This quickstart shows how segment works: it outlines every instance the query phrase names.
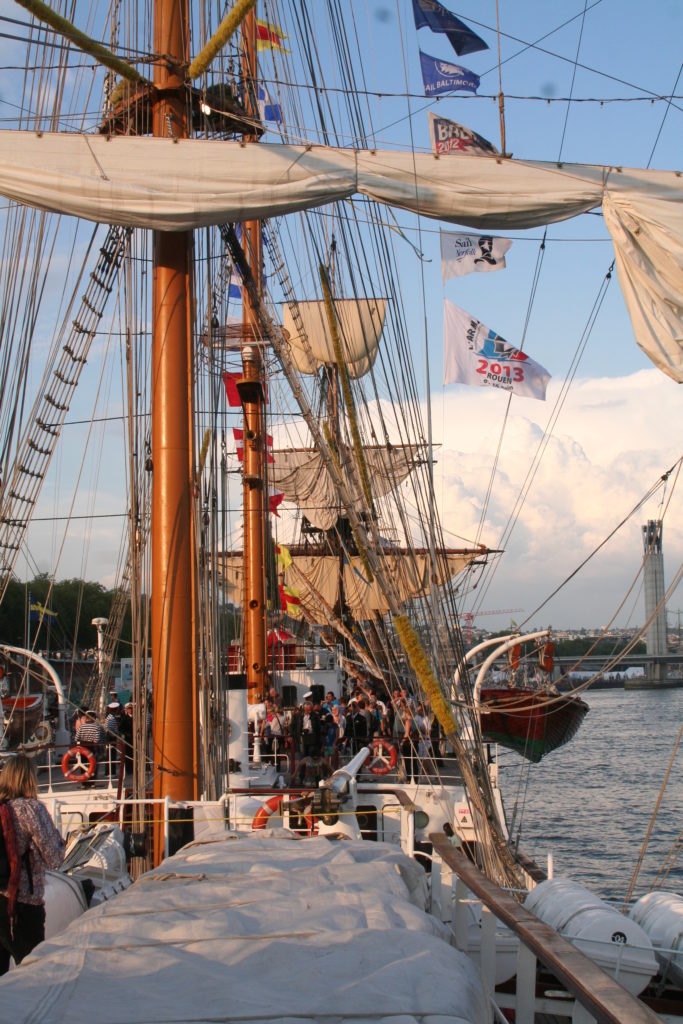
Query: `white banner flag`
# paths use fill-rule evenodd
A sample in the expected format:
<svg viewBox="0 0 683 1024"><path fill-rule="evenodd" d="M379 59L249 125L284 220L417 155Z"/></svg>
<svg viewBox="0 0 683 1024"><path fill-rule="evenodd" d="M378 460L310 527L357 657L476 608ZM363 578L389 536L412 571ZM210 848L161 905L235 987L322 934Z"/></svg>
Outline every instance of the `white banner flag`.
<svg viewBox="0 0 683 1024"><path fill-rule="evenodd" d="M475 318L446 299L444 305L444 384L461 383L474 386L499 388L521 396L544 400L550 375L543 367L515 348Z"/></svg>
<svg viewBox="0 0 683 1024"><path fill-rule="evenodd" d="M450 153L462 153L472 155L500 155L498 150L487 140L470 129L449 119L441 117L429 112L429 128L432 151L437 155L446 155Z"/></svg>
<svg viewBox="0 0 683 1024"><path fill-rule="evenodd" d="M506 267L504 255L512 245L512 240L506 238L487 235L469 235L459 232L440 230L443 280L473 272L483 272L496 271Z"/></svg>

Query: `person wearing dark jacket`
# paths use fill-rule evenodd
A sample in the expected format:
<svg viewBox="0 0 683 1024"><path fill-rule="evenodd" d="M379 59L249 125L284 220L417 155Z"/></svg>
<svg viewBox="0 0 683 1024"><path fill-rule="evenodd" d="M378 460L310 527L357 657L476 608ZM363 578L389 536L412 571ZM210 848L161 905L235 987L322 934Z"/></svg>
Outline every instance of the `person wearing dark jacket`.
<svg viewBox="0 0 683 1024"><path fill-rule="evenodd" d="M62 863L65 845L46 808L37 798L36 778L32 762L22 753L7 761L0 777L0 819L10 872L4 888L0 889L0 976L8 971L11 956L18 965L45 936L45 870L57 868Z"/></svg>

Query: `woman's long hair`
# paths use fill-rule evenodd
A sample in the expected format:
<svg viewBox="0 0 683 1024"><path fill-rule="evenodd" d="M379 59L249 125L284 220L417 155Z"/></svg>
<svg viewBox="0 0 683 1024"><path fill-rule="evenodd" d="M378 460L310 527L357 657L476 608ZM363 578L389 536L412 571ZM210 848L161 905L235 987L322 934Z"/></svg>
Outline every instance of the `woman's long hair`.
<svg viewBox="0 0 683 1024"><path fill-rule="evenodd" d="M10 800L18 798L37 798L37 788L36 777L33 763L25 754L19 754L7 760L0 776L0 800Z"/></svg>

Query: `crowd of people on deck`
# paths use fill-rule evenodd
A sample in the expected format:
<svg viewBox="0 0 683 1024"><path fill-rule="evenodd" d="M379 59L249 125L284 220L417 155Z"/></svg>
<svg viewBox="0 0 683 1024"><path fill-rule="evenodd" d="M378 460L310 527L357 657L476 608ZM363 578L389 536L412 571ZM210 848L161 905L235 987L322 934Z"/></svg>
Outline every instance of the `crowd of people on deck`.
<svg viewBox="0 0 683 1024"><path fill-rule="evenodd" d="M92 751L99 762L105 759L110 751L113 760L118 760L119 752L125 759L126 771L132 771L133 759L134 705L130 700L123 704L118 700L116 694L112 693L104 715L100 717L95 711L77 707L72 725L72 735L74 744ZM147 733L151 733L151 710L147 712Z"/></svg>
<svg viewBox="0 0 683 1024"><path fill-rule="evenodd" d="M265 713L255 724L253 733L258 736L262 758L277 760L293 750L297 764L298 781L309 780L315 769L324 777L337 768L341 757L351 756L380 737L392 744L400 757L398 768L399 777L414 778L421 772L428 773L435 759L440 763L440 735L438 723L428 707L414 698L406 689L395 688L389 699L383 699L373 689L358 685L348 697L338 697L330 690L323 699L315 700L313 690L304 694L302 702L292 711L283 709L279 695L273 687L264 700Z"/></svg>

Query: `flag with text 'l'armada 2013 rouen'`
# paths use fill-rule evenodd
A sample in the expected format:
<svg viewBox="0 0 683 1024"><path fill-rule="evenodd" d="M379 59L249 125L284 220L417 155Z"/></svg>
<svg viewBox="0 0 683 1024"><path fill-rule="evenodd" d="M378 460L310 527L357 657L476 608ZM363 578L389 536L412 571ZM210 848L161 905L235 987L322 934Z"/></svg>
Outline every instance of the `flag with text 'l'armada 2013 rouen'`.
<svg viewBox="0 0 683 1024"><path fill-rule="evenodd" d="M502 389L520 396L544 400L550 375L542 366L514 347L470 314L445 299L444 306L444 384L461 383L473 386Z"/></svg>
<svg viewBox="0 0 683 1024"><path fill-rule="evenodd" d="M413 10L416 29L427 27L436 32L444 33L459 56L488 49L488 45L465 24L457 18L437 0L413 0Z"/></svg>
<svg viewBox="0 0 683 1024"><path fill-rule="evenodd" d="M474 72L450 62L431 56L420 51L420 59L425 95L430 96L445 94L456 91L476 93L480 83L480 78Z"/></svg>
<svg viewBox="0 0 683 1024"><path fill-rule="evenodd" d="M511 247L513 241L507 238L488 235L469 235L463 232L446 231L442 229L440 233L443 281L473 272L490 272L506 268L505 254Z"/></svg>
<svg viewBox="0 0 683 1024"><path fill-rule="evenodd" d="M498 150L489 141L470 129L448 118L439 117L428 111L430 138L432 152L437 155L445 155L453 153L460 153L468 155L500 155Z"/></svg>

